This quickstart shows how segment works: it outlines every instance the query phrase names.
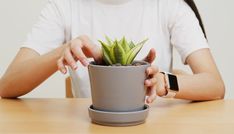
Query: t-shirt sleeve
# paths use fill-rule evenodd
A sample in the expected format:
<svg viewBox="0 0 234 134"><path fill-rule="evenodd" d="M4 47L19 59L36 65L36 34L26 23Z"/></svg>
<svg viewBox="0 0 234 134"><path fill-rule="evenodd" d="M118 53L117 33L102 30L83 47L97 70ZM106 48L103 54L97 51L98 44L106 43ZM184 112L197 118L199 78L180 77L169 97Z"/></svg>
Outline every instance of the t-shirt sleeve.
<svg viewBox="0 0 234 134"><path fill-rule="evenodd" d="M199 24L199 22L195 15L195 14L191 8L183 1L185 0L170 0L173 1L172 9L169 14L169 29L171 37L171 43L177 50L181 56L182 60L183 63L186 64L186 58L192 53L200 49L207 48L209 48L208 43L201 28Z"/></svg>
<svg viewBox="0 0 234 134"><path fill-rule="evenodd" d="M46 53L58 47L63 44L65 39L64 30L64 26L62 16L58 7L55 0L49 0L46 5L44 9L42 10L38 21L33 27L31 31L28 35L25 42L24 41L21 47L31 48L32 49L39 53L41 55Z"/></svg>

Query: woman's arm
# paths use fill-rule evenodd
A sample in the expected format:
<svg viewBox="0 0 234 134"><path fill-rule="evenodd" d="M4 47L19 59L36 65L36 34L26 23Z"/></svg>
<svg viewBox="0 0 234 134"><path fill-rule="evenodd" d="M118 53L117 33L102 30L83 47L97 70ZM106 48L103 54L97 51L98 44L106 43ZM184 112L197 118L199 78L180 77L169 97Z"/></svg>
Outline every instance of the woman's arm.
<svg viewBox="0 0 234 134"><path fill-rule="evenodd" d="M50 76L57 71L57 66L56 62L60 56L62 52L65 47L65 45L54 50L47 54L40 56L38 53L31 49L27 48L21 48L17 55L13 61L8 68L6 72L0 80L0 96L4 98L13 98L18 97L25 94L29 92L40 84Z"/></svg>
<svg viewBox="0 0 234 134"><path fill-rule="evenodd" d="M202 49L198 50L189 55L186 61L189 65L191 68L193 72L193 74L189 74L183 71L178 70L173 73L178 76L177 77L179 86L179 92L177 93L176 98L180 99L184 99L196 101L214 100L219 99L224 99L225 89L224 83L217 68L215 63L209 50L210 49ZM164 75L160 73L158 68L154 66L152 66L147 69L147 74L152 77L145 81L145 85L151 90L147 91L151 94L155 92L159 96L163 96L167 93L165 85ZM155 99L155 96L150 95L153 97L149 97L147 101L150 103L151 102Z"/></svg>
<svg viewBox="0 0 234 134"><path fill-rule="evenodd" d="M17 55L9 67L4 75L0 80L0 97L7 98L13 98L21 96L26 94L32 90L44 81L59 69L63 73L68 72L65 66L69 66L76 71L77 67L76 62L79 61L85 66L87 66L87 58L93 58L97 62L101 62L102 57L102 53L100 48L93 43L91 41L87 36L83 35L76 38L56 49L44 55L40 55L33 50L26 48L22 48Z"/></svg>
<svg viewBox="0 0 234 134"><path fill-rule="evenodd" d="M193 53L189 56L188 57L186 61L192 70L193 71L193 75L186 74L182 74L182 73L177 75L180 90L179 92L176 96L176 98L182 99L195 100L207 100L224 99L225 89L224 83L218 70L215 63L213 58L209 50L210 49L202 49Z"/></svg>

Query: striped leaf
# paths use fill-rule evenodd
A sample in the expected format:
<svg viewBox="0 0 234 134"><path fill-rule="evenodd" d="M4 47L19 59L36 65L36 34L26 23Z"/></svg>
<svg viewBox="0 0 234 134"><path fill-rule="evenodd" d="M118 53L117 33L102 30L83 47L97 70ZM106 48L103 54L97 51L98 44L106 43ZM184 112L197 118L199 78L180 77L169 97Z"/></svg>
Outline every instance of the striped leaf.
<svg viewBox="0 0 234 134"><path fill-rule="evenodd" d="M122 65L126 65L124 64L125 62L125 52L121 45L121 44L118 43L118 41L115 41L114 53L115 55L116 63L120 63Z"/></svg>
<svg viewBox="0 0 234 134"><path fill-rule="evenodd" d="M108 54L105 50L106 49L102 49L103 53L103 57L106 64L108 65L112 65L113 64Z"/></svg>
<svg viewBox="0 0 234 134"><path fill-rule="evenodd" d="M127 42L125 37L123 37L120 42L119 42L123 49L124 49L125 53L126 53L131 50L130 49L128 42Z"/></svg>
<svg viewBox="0 0 234 134"><path fill-rule="evenodd" d="M129 44L130 49L134 48L135 46L135 44L131 41Z"/></svg>
<svg viewBox="0 0 234 134"><path fill-rule="evenodd" d="M109 46L113 45L113 41L107 36L105 36L105 38Z"/></svg>
<svg viewBox="0 0 234 134"><path fill-rule="evenodd" d="M130 41L128 42L124 36L121 40L114 39L116 40L112 41L108 36L104 37L106 38L107 43L105 43L99 40L100 44L101 42L102 48L104 61L105 61L107 65L112 65L118 63L119 63L122 65L126 65L131 64L139 52L142 48L144 44L149 40L147 39L142 41L135 45L132 41Z"/></svg>
<svg viewBox="0 0 234 134"><path fill-rule="evenodd" d="M142 48L144 44L139 44L137 45L128 52L126 56L127 58L127 59L125 63L125 64L129 65L127 64L131 64L139 52Z"/></svg>

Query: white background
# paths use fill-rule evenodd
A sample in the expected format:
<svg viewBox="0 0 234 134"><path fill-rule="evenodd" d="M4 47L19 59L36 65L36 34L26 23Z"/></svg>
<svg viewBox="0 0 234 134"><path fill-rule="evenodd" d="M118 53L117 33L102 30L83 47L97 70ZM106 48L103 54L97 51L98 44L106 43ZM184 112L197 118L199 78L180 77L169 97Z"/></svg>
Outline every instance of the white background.
<svg viewBox="0 0 234 134"><path fill-rule="evenodd" d="M234 7L233 9L234 1L232 0L195 0L199 8L204 21L209 41L210 46L214 57L222 75L226 85L226 99L234 98L234 86L233 82L234 70L234 52L233 54L234 46L233 40L234 36ZM45 4L47 0L1 0L0 5L0 77L2 76L13 58L19 49L21 42L23 42L27 34L30 30L32 26L37 20L38 15ZM50 78L35 90L24 97L45 98L64 98L65 94L65 77L59 73L57 73ZM181 64L180 59L177 53L175 53L175 59L174 63L176 68L181 68L188 69L188 67L185 67Z"/></svg>

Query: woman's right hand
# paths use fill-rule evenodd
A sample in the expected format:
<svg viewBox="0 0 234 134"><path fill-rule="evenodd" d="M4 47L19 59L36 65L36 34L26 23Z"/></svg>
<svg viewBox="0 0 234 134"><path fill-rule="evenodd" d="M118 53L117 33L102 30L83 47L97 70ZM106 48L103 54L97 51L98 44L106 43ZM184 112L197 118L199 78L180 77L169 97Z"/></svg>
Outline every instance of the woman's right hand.
<svg viewBox="0 0 234 134"><path fill-rule="evenodd" d="M67 73L67 69L66 66L70 66L73 70L76 70L78 67L76 63L77 61L81 62L82 65L87 66L88 66L89 63L88 58L92 58L96 61L94 62L101 63L102 61L102 54L101 49L90 40L88 36L82 35L84 36L80 36L66 44L65 43L66 47L62 53L61 56L57 62L58 70L65 74Z"/></svg>

